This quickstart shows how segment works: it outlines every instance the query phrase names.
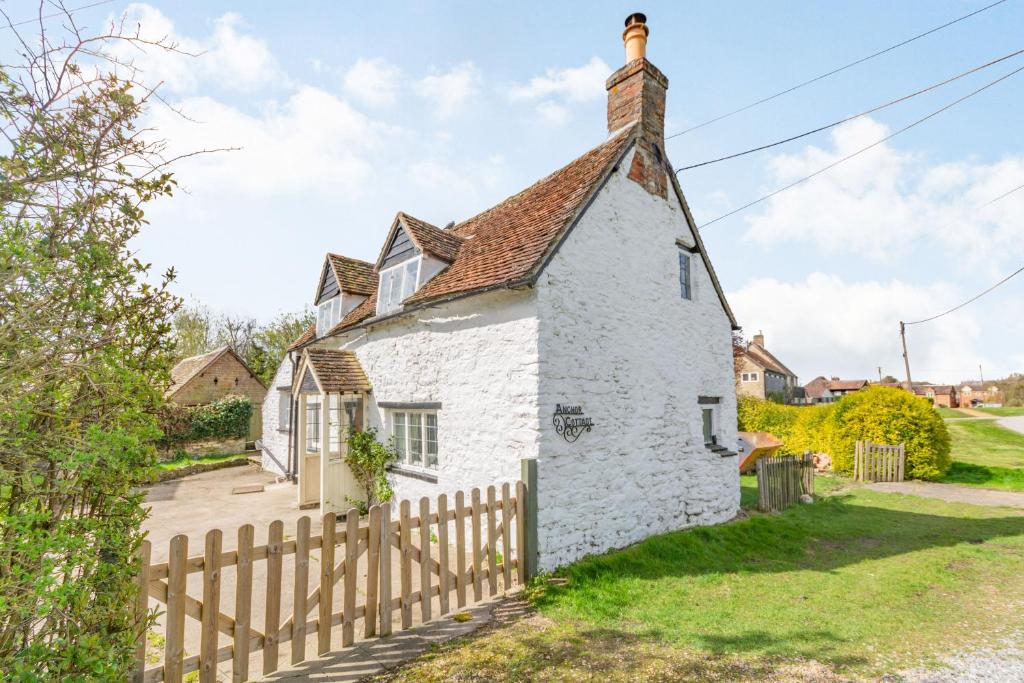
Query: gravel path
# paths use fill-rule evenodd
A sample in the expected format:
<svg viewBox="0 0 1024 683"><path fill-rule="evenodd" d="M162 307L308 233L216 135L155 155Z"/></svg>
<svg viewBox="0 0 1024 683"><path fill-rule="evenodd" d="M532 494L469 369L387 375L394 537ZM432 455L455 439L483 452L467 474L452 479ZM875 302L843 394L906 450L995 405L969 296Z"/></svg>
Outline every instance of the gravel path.
<svg viewBox="0 0 1024 683"><path fill-rule="evenodd" d="M944 500L950 502L960 502L988 506L1004 506L1015 507L1024 509L1024 493L984 489L950 484L916 481L905 481L903 482L883 482L867 484L864 488L889 493L897 493Z"/></svg>
<svg viewBox="0 0 1024 683"><path fill-rule="evenodd" d="M1024 416L1010 416L1001 418L996 421L999 425L1005 428L1019 433L1024 434Z"/></svg>
<svg viewBox="0 0 1024 683"><path fill-rule="evenodd" d="M1024 681L1024 650L1013 645L1000 648L984 649L959 653L946 659L943 668L927 670L921 669L904 672L899 676L891 679L903 683L989 683L1007 683Z"/></svg>

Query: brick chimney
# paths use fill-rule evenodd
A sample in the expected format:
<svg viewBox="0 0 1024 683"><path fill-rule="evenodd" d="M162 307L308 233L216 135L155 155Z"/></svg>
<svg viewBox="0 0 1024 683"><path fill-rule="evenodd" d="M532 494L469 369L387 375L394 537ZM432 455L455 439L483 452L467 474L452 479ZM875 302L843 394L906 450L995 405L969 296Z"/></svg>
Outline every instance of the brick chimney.
<svg viewBox="0 0 1024 683"><path fill-rule="evenodd" d="M608 94L608 129L611 134L626 126L639 122L642 131L638 147L640 153L635 156L628 176L640 184L652 194L667 198L667 173L671 172L664 151L664 120L668 78L646 59L646 46L649 33L644 13L635 13L626 18L623 38L626 54L626 64L611 75L605 83Z"/></svg>
<svg viewBox="0 0 1024 683"><path fill-rule="evenodd" d="M759 332L759 333L753 336L753 343L761 348L765 348L765 345L763 333Z"/></svg>

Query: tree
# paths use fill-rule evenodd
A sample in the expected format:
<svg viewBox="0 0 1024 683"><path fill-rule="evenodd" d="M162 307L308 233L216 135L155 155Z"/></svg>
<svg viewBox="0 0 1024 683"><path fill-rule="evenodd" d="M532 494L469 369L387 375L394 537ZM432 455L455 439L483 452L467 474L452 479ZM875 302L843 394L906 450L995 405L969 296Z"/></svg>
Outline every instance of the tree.
<svg viewBox="0 0 1024 683"><path fill-rule="evenodd" d="M881 379L881 384L900 384L900 381L892 375L887 375Z"/></svg>
<svg viewBox="0 0 1024 683"><path fill-rule="evenodd" d="M0 158L0 671L13 680L123 680L130 668L135 640L147 624L136 619L134 576L144 514L138 486L146 482L159 433L156 416L169 378L171 318L180 302L168 291L173 269L152 285L148 267L133 256L128 243L145 225L144 204L174 189L162 141L137 124L154 94L136 81L131 65L108 58L105 48L117 40L161 50L174 47L145 41L114 26L104 35L84 37L67 11L61 19L67 31L55 40L39 22L39 37L30 44L9 21L6 34L18 42L21 63L0 66L0 124L6 143Z"/></svg>
<svg viewBox="0 0 1024 683"><path fill-rule="evenodd" d="M255 346L251 366L259 377L269 386L290 344L315 322L315 314L308 308L299 312L279 314L269 323L261 327L255 338Z"/></svg>
<svg viewBox="0 0 1024 683"><path fill-rule="evenodd" d="M173 335L175 343L175 354L176 360L202 354L215 348L216 344L215 318L207 307L197 304L183 305L173 317Z"/></svg>
<svg viewBox="0 0 1024 683"><path fill-rule="evenodd" d="M393 498L393 490L387 478L387 466L398 458L398 454L393 445L386 445L378 441L376 431L372 428L364 431L352 430L348 438L348 451L344 460L357 483L365 494L365 500L361 501L348 498L349 502L360 509L361 514L365 514L370 507L379 503L388 502Z"/></svg>

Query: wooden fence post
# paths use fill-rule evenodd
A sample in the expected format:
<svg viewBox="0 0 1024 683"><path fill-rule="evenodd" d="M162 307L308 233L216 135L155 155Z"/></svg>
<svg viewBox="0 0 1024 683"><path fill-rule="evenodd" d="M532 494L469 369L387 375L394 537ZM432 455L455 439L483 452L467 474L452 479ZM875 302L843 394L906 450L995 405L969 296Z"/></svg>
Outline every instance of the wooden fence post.
<svg viewBox="0 0 1024 683"><path fill-rule="evenodd" d="M283 521L275 520L270 524L268 532L267 563L266 605L265 618L265 642L263 654L263 673L267 674L276 671L278 667L280 635L279 637L282 580L283 546Z"/></svg>
<svg viewBox="0 0 1024 683"><path fill-rule="evenodd" d="M318 619L318 655L324 655L330 651L331 641L333 601L333 596L335 581L335 556L337 515L333 512L328 512L323 515L322 520L320 567L320 585ZM346 537L346 547L349 541Z"/></svg>
<svg viewBox="0 0 1024 683"><path fill-rule="evenodd" d="M431 620L431 588L432 584L431 573L430 505L428 497L421 497L419 504L420 567L421 619L425 623Z"/></svg>
<svg viewBox="0 0 1024 683"><path fill-rule="evenodd" d="M438 519L437 536L438 540L439 588L439 613L443 616L449 612L450 585L449 580L450 574L448 530L448 515L447 496L442 493L437 498Z"/></svg>
<svg viewBox="0 0 1024 683"><path fill-rule="evenodd" d="M291 664L297 664L305 660L306 640L307 604L309 576L310 528L310 517L303 516L298 519L296 530L296 543L294 570L292 634L291 645Z"/></svg>
<svg viewBox="0 0 1024 683"><path fill-rule="evenodd" d="M135 668L133 674L133 683L142 683L144 679L146 659L146 649L149 618L148 619L149 591L149 569L151 558L151 543L145 539L140 545L137 555L139 563L139 568L137 576L136 619L138 631L135 655Z"/></svg>
<svg viewBox="0 0 1024 683"><path fill-rule="evenodd" d="M488 550L487 558L488 568L488 596L494 596L497 592L497 564L496 555L497 553L496 494L495 486L491 485L487 489L487 536L488 540L487 544Z"/></svg>
<svg viewBox="0 0 1024 683"><path fill-rule="evenodd" d="M235 615L235 629L233 643L233 683L241 683L249 679L250 637L252 606L252 593L254 528L252 524L246 524L238 528Z"/></svg>
<svg viewBox="0 0 1024 683"><path fill-rule="evenodd" d="M206 537L203 577L203 598L201 614L201 634L199 670L201 683L217 683L217 656L219 632L218 627L218 619L220 612L220 581L221 577L220 562L222 547L222 530L214 529L207 532Z"/></svg>
<svg viewBox="0 0 1024 683"><path fill-rule="evenodd" d="M904 481L905 473L905 444L900 444L899 449L899 464L898 481Z"/></svg>
<svg viewBox="0 0 1024 683"><path fill-rule="evenodd" d="M380 530L381 518L381 509L379 505L374 505L369 510L369 521L367 541L367 585L364 615L364 637L368 638L375 635L377 619L379 608L379 596L378 591L380 572L380 552L381 534Z"/></svg>
<svg viewBox="0 0 1024 683"><path fill-rule="evenodd" d="M534 458L523 458L521 462L521 476L525 490L524 501L522 507L523 516L518 522L524 527L523 544L519 551L520 560L524 567L524 580L528 581L537 575L540 553L538 541L538 461Z"/></svg>
<svg viewBox="0 0 1024 683"><path fill-rule="evenodd" d="M164 678L167 683L181 683L183 676L185 603L187 598L186 591L188 544L188 537L184 535L175 535L170 542L168 561L168 589L165 634Z"/></svg>
<svg viewBox="0 0 1024 683"><path fill-rule="evenodd" d="M471 503L472 507L471 516L472 565L473 583L473 593L474 601L482 601L482 550L481 518L482 513L479 488L472 488L471 493Z"/></svg>
<svg viewBox="0 0 1024 683"><path fill-rule="evenodd" d="M501 501L502 518L501 516L503 567L503 592L507 592L510 588L511 584L511 564L512 560L511 545L511 499L510 486L507 482L502 484L501 493Z"/></svg>
<svg viewBox="0 0 1024 683"><path fill-rule="evenodd" d="M385 503L380 508L380 540L379 544L380 556L379 562L380 576L378 585L379 599L379 635L383 637L392 634L391 560L391 510L390 503Z"/></svg>
<svg viewBox="0 0 1024 683"><path fill-rule="evenodd" d="M520 480L516 484L516 527L517 537L516 542L517 576L518 583L522 586L526 584L526 557L525 553L526 545L526 490L524 482Z"/></svg>
<svg viewBox="0 0 1024 683"><path fill-rule="evenodd" d="M466 512L464 491L457 491L455 501L456 562L456 589L457 607L461 609L466 603L466 585L467 581L465 524Z"/></svg>
<svg viewBox="0 0 1024 683"><path fill-rule="evenodd" d="M407 499L400 502L400 579L401 601L400 615L402 629L407 629L411 627L412 621L411 589L411 528L410 503Z"/></svg>
<svg viewBox="0 0 1024 683"><path fill-rule="evenodd" d="M356 508L350 508L346 514L345 567L344 578L342 637L342 646L346 647L354 643L354 626L357 583L359 575L358 569L359 523L360 519L359 512ZM332 612L329 608L328 613Z"/></svg>

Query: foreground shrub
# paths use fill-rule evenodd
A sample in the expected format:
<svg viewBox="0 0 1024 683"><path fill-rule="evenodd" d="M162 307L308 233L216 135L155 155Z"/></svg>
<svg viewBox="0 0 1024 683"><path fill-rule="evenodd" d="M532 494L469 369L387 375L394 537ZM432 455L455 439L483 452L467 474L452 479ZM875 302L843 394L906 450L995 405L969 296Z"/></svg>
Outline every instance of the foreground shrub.
<svg viewBox="0 0 1024 683"><path fill-rule="evenodd" d="M833 405L797 406L785 405L752 397L738 397L738 423L740 431L769 432L783 441L785 445L779 450L779 454L792 454L806 451L819 452L827 452L832 431L829 423Z"/></svg>
<svg viewBox="0 0 1024 683"><path fill-rule="evenodd" d="M829 453L832 457L834 470L852 474L855 444L856 440L869 440L877 443L890 444L904 443L906 447L906 474L908 478L935 480L945 474L951 466L951 440L944 422L927 399L913 395L900 389L875 386L843 397L834 407Z"/></svg>

